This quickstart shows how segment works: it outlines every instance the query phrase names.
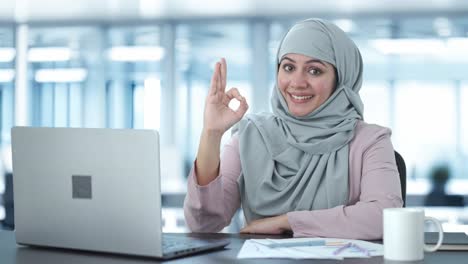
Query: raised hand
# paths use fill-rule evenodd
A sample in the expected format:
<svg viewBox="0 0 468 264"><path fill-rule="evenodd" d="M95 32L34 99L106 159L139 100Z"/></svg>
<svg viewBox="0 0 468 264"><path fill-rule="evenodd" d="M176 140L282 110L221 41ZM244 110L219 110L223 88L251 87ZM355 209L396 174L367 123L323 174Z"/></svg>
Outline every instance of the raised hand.
<svg viewBox="0 0 468 264"><path fill-rule="evenodd" d="M214 72L211 81L210 89L205 102L204 121L204 130L216 132L222 134L239 121L240 121L248 109L248 105L245 98L239 93L238 89L232 88L225 93L226 84L227 68L225 59L223 58L218 62L216 63ZM230 101L234 98L241 102L237 110L233 110L228 106Z"/></svg>
<svg viewBox="0 0 468 264"><path fill-rule="evenodd" d="M227 68L225 59L221 59L221 61L216 63L214 72L211 81L211 86L205 102L204 119L204 125L200 140L195 169L198 184L203 186L208 184L214 180L219 174L220 158L220 145L222 136L225 132L242 118L248 109L247 103L244 97L240 95L239 91L234 87L225 93L226 81L226 76ZM230 101L235 98L240 101L240 105L237 110L233 110L228 106Z"/></svg>

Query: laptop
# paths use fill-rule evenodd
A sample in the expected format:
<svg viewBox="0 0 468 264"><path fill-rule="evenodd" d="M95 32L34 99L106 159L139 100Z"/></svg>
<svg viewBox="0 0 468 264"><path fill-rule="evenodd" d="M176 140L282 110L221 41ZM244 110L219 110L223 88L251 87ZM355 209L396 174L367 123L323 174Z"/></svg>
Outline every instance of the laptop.
<svg viewBox="0 0 468 264"><path fill-rule="evenodd" d="M444 232L443 237L443 242L439 250L450 250L467 251L468 249L468 236L466 233L462 232ZM431 246L437 244L438 238L438 232L426 232L424 233L425 237L425 242Z"/></svg>
<svg viewBox="0 0 468 264"><path fill-rule="evenodd" d="M12 129L12 147L15 229L17 244L26 245L72 249L161 258L166 259L204 251L224 248L230 242L226 240L206 240L162 233L160 177L159 136L157 131L149 130L86 128L61 128L16 127Z"/></svg>

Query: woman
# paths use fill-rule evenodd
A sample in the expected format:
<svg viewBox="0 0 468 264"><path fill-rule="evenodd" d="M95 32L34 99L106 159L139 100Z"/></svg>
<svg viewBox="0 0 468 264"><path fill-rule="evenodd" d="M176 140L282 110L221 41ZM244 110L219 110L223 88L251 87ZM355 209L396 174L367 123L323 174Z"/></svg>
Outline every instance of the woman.
<svg viewBox="0 0 468 264"><path fill-rule="evenodd" d="M188 191L184 206L186 222L191 230L201 232L217 232L229 224L232 217L241 204L247 224L240 232L274 234L293 231L294 236L317 236L359 239L382 239L382 212L385 207L402 207L401 189L389 129L363 122L363 106L358 93L362 82L362 59L358 49L345 33L332 23L317 19L309 19L294 25L282 40L277 55L277 82L271 98L273 114L248 115L243 119L249 105L234 87L225 93L226 79L226 63L224 59L216 64L205 106L204 125L196 161L188 180ZM236 123L235 132L220 157L220 143L223 133ZM229 101L234 98L241 102L236 112L228 108Z"/></svg>

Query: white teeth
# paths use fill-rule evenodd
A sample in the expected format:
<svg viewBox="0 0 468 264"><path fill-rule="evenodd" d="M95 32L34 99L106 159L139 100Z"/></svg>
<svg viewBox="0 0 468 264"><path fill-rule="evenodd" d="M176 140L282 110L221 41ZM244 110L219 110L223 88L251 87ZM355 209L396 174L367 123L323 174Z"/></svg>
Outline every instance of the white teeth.
<svg viewBox="0 0 468 264"><path fill-rule="evenodd" d="M291 95L294 99L299 100L306 100L311 98L314 96L301 96Z"/></svg>

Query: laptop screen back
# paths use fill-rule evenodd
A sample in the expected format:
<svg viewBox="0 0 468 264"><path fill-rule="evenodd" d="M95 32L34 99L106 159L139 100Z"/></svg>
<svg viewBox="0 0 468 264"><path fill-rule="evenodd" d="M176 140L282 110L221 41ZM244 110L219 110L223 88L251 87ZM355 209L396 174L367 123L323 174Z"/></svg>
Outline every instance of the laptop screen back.
<svg viewBox="0 0 468 264"><path fill-rule="evenodd" d="M161 209L159 151L159 137L157 131L147 130L102 129L88 128L52 128L14 127L12 133L13 176L15 211L15 225L17 242L23 244L69 248L147 256L162 256L161 243Z"/></svg>

